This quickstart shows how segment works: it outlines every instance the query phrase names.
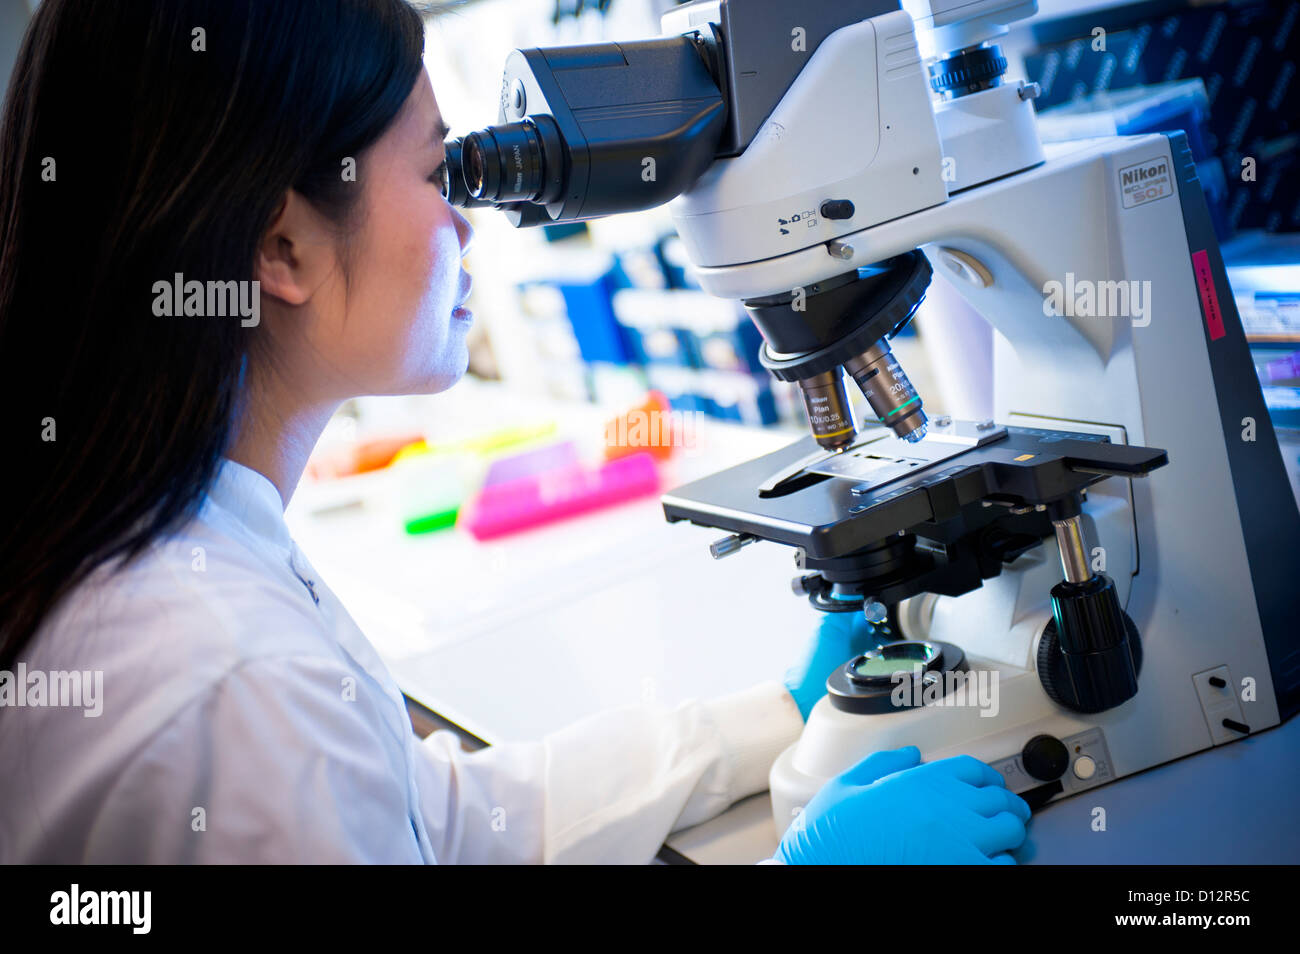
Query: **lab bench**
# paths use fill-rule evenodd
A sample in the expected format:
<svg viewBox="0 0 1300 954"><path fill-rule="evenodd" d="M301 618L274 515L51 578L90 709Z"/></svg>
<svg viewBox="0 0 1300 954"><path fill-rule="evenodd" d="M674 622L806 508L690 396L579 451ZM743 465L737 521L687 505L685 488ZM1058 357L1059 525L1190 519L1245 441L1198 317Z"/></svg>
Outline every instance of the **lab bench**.
<svg viewBox="0 0 1300 954"><path fill-rule="evenodd" d="M376 646L413 705L416 726L451 725L487 743L535 739L602 709L641 701L671 706L687 699L721 696L784 675L816 630L818 614L788 589L796 570L790 549L773 544L754 545L720 562L710 558L708 544L722 534L698 526L666 524L657 497L648 497L498 540L480 542L455 529L411 537L373 506L331 507L325 515L312 512L317 489L306 483L286 514L294 537ZM1300 718L1276 728L1121 780L1038 811L1019 860L1040 863L1294 863L1300 859ZM765 792L746 799L712 820L672 835L660 859L749 864L771 856L778 839ZM776 449L800 435L705 421L700 424L694 449L680 455L664 480L677 484ZM430 399L429 414L450 418L472 413L479 424L519 424L521 400L504 389L475 386ZM555 405L529 398L530 414L551 414L567 427L597 434L608 413L587 405ZM385 493L382 473L355 480L371 504ZM1094 831L1092 809L1106 807L1107 830Z"/></svg>

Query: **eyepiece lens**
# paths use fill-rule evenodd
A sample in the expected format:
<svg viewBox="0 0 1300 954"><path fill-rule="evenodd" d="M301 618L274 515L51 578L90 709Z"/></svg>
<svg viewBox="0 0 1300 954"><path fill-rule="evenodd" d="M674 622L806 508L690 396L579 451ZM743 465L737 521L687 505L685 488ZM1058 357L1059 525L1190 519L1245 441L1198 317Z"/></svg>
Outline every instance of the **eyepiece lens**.
<svg viewBox="0 0 1300 954"><path fill-rule="evenodd" d="M463 140L459 138L444 141L444 160L440 180L440 185L443 196L451 205L464 207L468 196L465 188L462 166Z"/></svg>
<svg viewBox="0 0 1300 954"><path fill-rule="evenodd" d="M559 163L559 157L546 157L542 136L532 120L487 127L464 138L464 175L469 194L477 199L494 203L511 203L536 200L543 191L547 161Z"/></svg>
<svg viewBox="0 0 1300 954"><path fill-rule="evenodd" d="M465 139L463 151L463 162L465 182L469 192L474 198L483 198L486 161L480 135L475 133Z"/></svg>
<svg viewBox="0 0 1300 954"><path fill-rule="evenodd" d="M469 152L467 139L455 138L446 140L444 144L445 160L442 168L440 185L443 196L450 205L460 208L469 208L492 204L480 200L471 195L466 182L467 171L464 167Z"/></svg>

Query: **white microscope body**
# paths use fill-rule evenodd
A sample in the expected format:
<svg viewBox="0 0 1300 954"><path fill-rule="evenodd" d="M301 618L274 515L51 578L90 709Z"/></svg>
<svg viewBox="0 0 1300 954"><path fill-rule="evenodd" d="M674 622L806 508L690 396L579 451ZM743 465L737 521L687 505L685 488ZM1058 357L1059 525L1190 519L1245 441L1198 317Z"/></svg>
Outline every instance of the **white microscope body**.
<svg viewBox="0 0 1300 954"><path fill-rule="evenodd" d="M1233 304L1183 138L1158 135L1093 140L1043 148L1037 135L1030 87L1009 81L940 101L930 91L916 32L935 53L977 46L1036 10L1036 3L910 1L900 10L843 27L824 40L743 154L719 161L670 207L704 289L723 298L749 299L784 292L918 248L995 330L995 420L1000 424L1104 434L1115 444L1150 444L1168 450L1169 466L1140 481L1111 477L1090 488L1083 508L1090 560L1114 579L1121 604L1142 635L1141 691L1115 708L1092 714L1068 710L1048 697L1035 670L1040 638L1053 615L1048 593L1063 573L1052 539L1022 555L978 589L958 597L916 595L899 608L905 638L953 643L965 650L971 682L993 692L986 705L927 705L871 715L842 711L824 697L812 711L801 739L778 759L769 779L778 833L827 780L874 751L915 744L927 760L968 753L1000 769L1014 792L1038 791L1041 801L1068 795L1279 723L1282 696L1295 708L1300 650L1279 640L1279 615L1297 608L1269 561L1283 559L1266 517L1252 509L1266 492L1286 527L1295 526L1295 501L1276 499L1276 482L1251 486L1255 477L1280 469L1276 443L1242 439L1262 410L1234 313L1225 332L1222 309ZM1024 754L1027 742L1044 734L1064 744L1069 768L1047 784ZM708 18L710 5L696 3L665 15L664 32L682 33ZM851 199L856 214L845 222L816 214L829 197ZM1291 674L1288 686L1273 684L1279 670Z"/></svg>

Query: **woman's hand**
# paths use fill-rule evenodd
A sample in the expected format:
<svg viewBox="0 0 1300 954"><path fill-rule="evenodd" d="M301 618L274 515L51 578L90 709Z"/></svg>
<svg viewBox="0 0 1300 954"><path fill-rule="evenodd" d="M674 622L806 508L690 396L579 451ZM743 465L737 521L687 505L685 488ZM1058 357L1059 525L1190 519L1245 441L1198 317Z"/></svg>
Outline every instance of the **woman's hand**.
<svg viewBox="0 0 1300 954"><path fill-rule="evenodd" d="M1001 774L972 756L960 756L922 765L917 747L877 752L825 784L786 832L774 858L789 864L1015 864L1009 853L1025 840L1030 809L1023 799L1007 790Z"/></svg>
<svg viewBox="0 0 1300 954"><path fill-rule="evenodd" d="M858 655L880 644L901 638L869 623L860 611L823 613L816 633L807 646L803 659L786 672L785 684L796 703L805 721L814 705L826 693L826 681L836 668Z"/></svg>

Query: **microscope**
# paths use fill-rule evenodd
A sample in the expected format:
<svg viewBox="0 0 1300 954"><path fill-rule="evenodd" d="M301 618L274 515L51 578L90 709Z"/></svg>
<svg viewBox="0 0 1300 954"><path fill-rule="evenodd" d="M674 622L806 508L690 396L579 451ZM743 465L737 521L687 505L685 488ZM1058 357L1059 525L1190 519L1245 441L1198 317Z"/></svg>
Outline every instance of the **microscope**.
<svg viewBox="0 0 1300 954"><path fill-rule="evenodd" d="M1009 81L998 39L1037 7L1033 0L697 0L666 12L659 39L513 51L506 62L497 124L449 143L445 195L457 206L495 206L519 226L583 220L667 203L703 289L742 302L763 336L762 365L801 391L812 433L784 449L678 488L663 498L665 517L725 531L712 552L722 558L757 540L792 547L798 570L793 587L822 612L863 614L880 645L838 667L798 742L778 757L769 779L778 834L825 782L872 752L914 743L927 761L965 753L989 763L1034 807L1276 725L1300 708L1300 628L1295 621L1300 522L1184 133L1101 138L1044 147L1036 130L1034 84ZM936 270L994 328L993 420L932 419L889 344L913 316ZM873 417L856 421L847 388L861 389Z"/></svg>

